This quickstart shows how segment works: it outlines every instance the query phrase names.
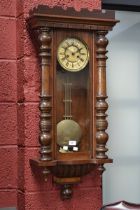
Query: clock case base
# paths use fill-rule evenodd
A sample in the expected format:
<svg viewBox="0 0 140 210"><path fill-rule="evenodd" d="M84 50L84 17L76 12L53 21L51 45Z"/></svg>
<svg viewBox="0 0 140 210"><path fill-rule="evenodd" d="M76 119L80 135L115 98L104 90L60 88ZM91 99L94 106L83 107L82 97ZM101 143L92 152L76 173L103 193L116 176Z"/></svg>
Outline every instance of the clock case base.
<svg viewBox="0 0 140 210"><path fill-rule="evenodd" d="M106 47L108 42L105 36L113 27L118 21L115 20L115 15L113 11L91 11L83 10L80 12L76 12L73 8L65 10L58 7L51 9L44 5L40 5L31 11L28 19L27 20L27 26L34 43L37 48L38 55L41 61L41 80L40 103L39 110L40 108L40 134L39 138L40 144L40 156L39 160L34 159L30 160L31 167L38 167L42 169L45 179L47 179L48 174L52 174L54 178L54 182L62 187L61 194L62 199L68 199L72 197L72 191L71 187L72 185L80 182L81 177L96 169L102 174L105 169L103 165L106 163L112 163L112 159L109 159L105 152L109 151L106 147L108 136L105 131L107 128L106 112L108 108L106 91L106 75L105 77L107 53ZM87 33L95 33L95 38L94 42L96 45L96 56L89 62L93 62L97 72L94 90L95 94L95 106L91 109L95 110L95 114L94 118L96 126L94 129L94 135L93 142L94 148L91 148L91 155L79 153L79 155L75 153L66 156L62 154L57 156L58 152L58 149L56 145L56 129L54 126L54 122L56 121L55 110L53 99L54 95L52 91L52 85L53 81L52 68L57 65L52 65L52 61L56 50L52 43L53 33L56 30L62 30L67 31L74 30L80 33L80 31Z"/></svg>
<svg viewBox="0 0 140 210"><path fill-rule="evenodd" d="M53 173L53 182L60 186L60 195L62 199L63 200L67 199L71 199L73 195L73 191L72 186L77 184L81 182L82 177L94 170L98 170L100 176L104 171L105 169L103 165L106 163L111 163L114 161L111 159L91 159L90 161L88 160L78 160L73 162L71 161L50 161L44 162L37 160L32 160L31 158L30 163L30 164L33 168L38 167L43 169L43 171L46 167L52 175ZM47 179L48 174L47 172L46 177L44 173L44 179Z"/></svg>

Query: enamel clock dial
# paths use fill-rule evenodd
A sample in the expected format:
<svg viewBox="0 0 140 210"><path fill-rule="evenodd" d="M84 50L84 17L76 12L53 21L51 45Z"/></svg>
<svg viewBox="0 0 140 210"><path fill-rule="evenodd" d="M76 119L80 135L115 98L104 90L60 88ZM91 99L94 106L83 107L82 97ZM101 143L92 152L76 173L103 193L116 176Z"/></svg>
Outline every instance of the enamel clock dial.
<svg viewBox="0 0 140 210"><path fill-rule="evenodd" d="M66 38L68 39L64 39L59 45L57 53L57 58L60 65L64 70L73 72L77 72L83 69L84 69L87 64L89 60L89 51L87 45L82 41L78 39L74 38Z"/></svg>

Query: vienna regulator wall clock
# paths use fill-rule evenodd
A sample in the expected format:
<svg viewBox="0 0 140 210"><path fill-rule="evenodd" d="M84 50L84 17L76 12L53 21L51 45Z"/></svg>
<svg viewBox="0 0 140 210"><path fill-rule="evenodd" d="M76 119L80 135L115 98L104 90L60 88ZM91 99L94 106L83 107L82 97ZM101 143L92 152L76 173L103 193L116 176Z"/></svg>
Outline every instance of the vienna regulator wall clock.
<svg viewBox="0 0 140 210"><path fill-rule="evenodd" d="M84 10L77 12L72 9L64 10L58 7L50 9L46 6L40 6L32 10L27 21L29 29L36 39L36 44L38 48L38 55L41 61L41 77L40 110L40 134L39 138L40 144L40 160L31 160L31 164L36 164L36 166L41 167L45 176L52 172L54 182L62 186L61 195L64 199L72 197L72 191L71 186L76 183L80 182L81 177L98 168L101 174L104 170L103 164L113 162L108 158L106 145L108 138L106 131L108 124L106 118L106 113L108 106L106 100L107 96L106 91L106 55L107 51L106 49L108 42L106 35L116 23L114 12L110 11L99 11L91 12Z"/></svg>

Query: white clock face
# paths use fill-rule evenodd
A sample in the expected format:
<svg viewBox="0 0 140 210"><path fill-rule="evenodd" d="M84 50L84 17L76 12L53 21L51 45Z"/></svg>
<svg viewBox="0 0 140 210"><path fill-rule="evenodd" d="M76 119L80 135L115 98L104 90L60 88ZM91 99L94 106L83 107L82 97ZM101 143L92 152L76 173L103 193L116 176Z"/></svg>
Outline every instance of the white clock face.
<svg viewBox="0 0 140 210"><path fill-rule="evenodd" d="M84 69L87 64L89 60L89 51L87 45L78 39L74 38L68 38L64 40L60 43L60 44L57 51L57 57L58 61L62 68L68 71L75 72L79 71L83 69Z"/></svg>

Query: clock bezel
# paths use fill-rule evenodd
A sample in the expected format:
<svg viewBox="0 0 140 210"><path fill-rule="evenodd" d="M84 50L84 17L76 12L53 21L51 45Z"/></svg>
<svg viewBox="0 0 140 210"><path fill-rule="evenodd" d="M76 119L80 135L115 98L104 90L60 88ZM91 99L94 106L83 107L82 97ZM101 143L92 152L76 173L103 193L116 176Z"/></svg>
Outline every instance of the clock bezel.
<svg viewBox="0 0 140 210"><path fill-rule="evenodd" d="M57 60L59 64L64 70L72 72L78 72L82 70L88 65L90 54L88 46L85 42L85 41L81 39L78 37L66 37L66 38L62 40L59 44L57 48ZM80 41L85 48L87 53L87 58L83 65L76 69L74 69L67 67L64 65L63 64L61 61L60 56L58 52L59 52L59 48L63 45L61 44L67 41L65 40L67 40L71 39L78 40L79 43Z"/></svg>

